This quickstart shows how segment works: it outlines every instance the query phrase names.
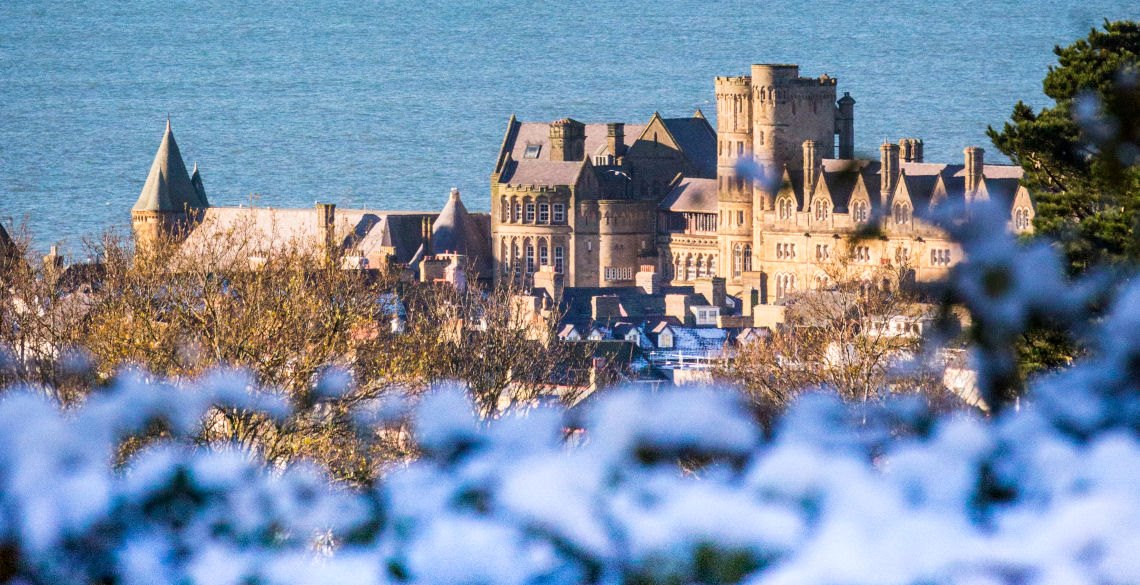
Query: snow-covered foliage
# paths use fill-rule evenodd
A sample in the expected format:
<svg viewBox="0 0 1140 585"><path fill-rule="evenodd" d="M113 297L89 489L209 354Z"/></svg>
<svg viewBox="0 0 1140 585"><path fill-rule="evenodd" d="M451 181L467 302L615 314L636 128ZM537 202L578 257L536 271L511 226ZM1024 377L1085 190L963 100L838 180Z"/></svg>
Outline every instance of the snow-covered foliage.
<svg viewBox="0 0 1140 585"><path fill-rule="evenodd" d="M829 395L813 395L794 406L771 438L766 440L730 390L706 389L649 394L630 390L605 395L579 413L584 437L566 444L566 414L545 407L482 425L461 391L443 390L425 400L415 414L425 457L366 492L332 488L316 470L301 465L273 473L240 452L163 445L144 452L119 471L111 468L117 438L161 418L177 433L189 431L210 400L233 402L221 380L192 393L128 378L73 412L61 414L54 405L17 391L0 402L0 569L4 578L27 583L372 583L776 583L1137 583L1140 570L1140 444L1136 392L1106 392L1102 367L1048 381L1032 404L992 420L933 416L917 402L900 401L856 412ZM1140 349L1137 327L1128 327L1121 343Z"/></svg>
<svg viewBox="0 0 1140 585"><path fill-rule="evenodd" d="M1104 316L1084 332L1097 348L1087 360L1060 374L1036 381L1019 409L1008 408L989 418L933 414L921 401L902 399L853 407L823 393L800 399L769 433L758 428L734 391L720 388L646 392L625 389L599 395L570 412L542 407L484 422L460 389L444 387L423 400L410 416L423 457L366 491L333 487L316 469L301 465L273 471L238 449L194 447L189 439L211 407L222 404L281 416L282 405L239 374L218 374L189 389L140 378L125 376L67 412L30 392L12 388L0 397L0 581L19 583L339 584L408 583L583 583L928 584L1134 584L1140 582L1140 347L1140 284L1096 287L1064 281L1049 248L1023 248L1000 238L969 238L974 228L955 227L972 261L958 270L952 288L990 332L976 358L984 377L1006 366L990 352L1041 313L1075 324L1095 293ZM115 467L122 438L153 429L159 421L170 437Z"/></svg>

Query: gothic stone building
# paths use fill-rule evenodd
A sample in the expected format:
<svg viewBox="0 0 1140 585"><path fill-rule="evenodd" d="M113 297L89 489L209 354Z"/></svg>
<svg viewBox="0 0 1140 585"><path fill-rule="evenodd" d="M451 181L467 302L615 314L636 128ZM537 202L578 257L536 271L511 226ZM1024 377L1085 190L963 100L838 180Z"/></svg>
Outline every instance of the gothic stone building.
<svg viewBox="0 0 1140 585"><path fill-rule="evenodd" d="M691 118L663 118L655 113L646 125L584 124L568 118L551 123L520 123L512 117L491 179L492 239L496 278L526 285L543 265L563 274L565 286L617 287L634 285L638 272L654 271L662 284L683 285L714 277L726 278L728 291L752 299L751 304L776 302L790 291L824 280L821 264L843 256L858 264L906 268L917 281L937 281L961 258L961 251L938 229L919 218L937 205L990 198L1009 210L1011 230L1030 231L1035 206L1019 182L1020 167L984 164L982 148L966 148L963 164L925 163L922 140L910 138L880 147L880 161L854 159L854 99L847 93L837 99L836 78L802 78L796 65L752 65L750 76L716 77L717 127L715 133L699 111ZM849 245L846 237L870 222L879 222L880 238Z"/></svg>

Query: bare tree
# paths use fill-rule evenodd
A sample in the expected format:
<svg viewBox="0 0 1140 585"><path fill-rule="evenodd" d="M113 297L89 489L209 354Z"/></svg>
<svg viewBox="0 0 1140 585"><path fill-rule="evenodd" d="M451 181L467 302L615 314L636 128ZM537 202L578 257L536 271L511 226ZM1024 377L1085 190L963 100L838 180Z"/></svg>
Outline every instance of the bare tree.
<svg viewBox="0 0 1140 585"><path fill-rule="evenodd" d="M921 369L903 369L900 365L912 361L923 350L923 335L934 315L934 307L921 302L908 282L909 266L885 267L861 265L843 256L821 264L814 288L792 294L785 305L785 319L766 340L751 343L739 349L734 357L716 371L717 378L740 385L753 400L765 418L781 411L801 392L815 388L829 387L847 401L873 401L890 392L918 392L940 406L952 403L951 396L942 387L935 373Z"/></svg>

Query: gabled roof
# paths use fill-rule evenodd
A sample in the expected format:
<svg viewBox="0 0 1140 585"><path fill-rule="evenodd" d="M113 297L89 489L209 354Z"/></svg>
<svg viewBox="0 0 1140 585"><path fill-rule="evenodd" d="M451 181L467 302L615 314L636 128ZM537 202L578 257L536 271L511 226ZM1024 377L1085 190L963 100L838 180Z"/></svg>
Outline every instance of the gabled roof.
<svg viewBox="0 0 1140 585"><path fill-rule="evenodd" d="M717 179L682 178L663 200L659 205L660 209L677 212L717 213Z"/></svg>
<svg viewBox="0 0 1140 585"><path fill-rule="evenodd" d="M203 209L210 206L205 198L204 189L200 192L195 187L187 171L168 119L163 137L140 195L132 209L136 211L183 212L189 209Z"/></svg>
<svg viewBox="0 0 1140 585"><path fill-rule="evenodd" d="M819 186L816 190L825 189L835 208L835 212L842 213L846 212L852 195L854 192L861 173L866 166L864 161L840 160L827 160L823 162L819 178Z"/></svg>
<svg viewBox="0 0 1140 585"><path fill-rule="evenodd" d="M663 118L662 121L688 159L696 168L700 176L712 178L716 176L717 159L716 148L716 134L703 115L698 116L687 118Z"/></svg>

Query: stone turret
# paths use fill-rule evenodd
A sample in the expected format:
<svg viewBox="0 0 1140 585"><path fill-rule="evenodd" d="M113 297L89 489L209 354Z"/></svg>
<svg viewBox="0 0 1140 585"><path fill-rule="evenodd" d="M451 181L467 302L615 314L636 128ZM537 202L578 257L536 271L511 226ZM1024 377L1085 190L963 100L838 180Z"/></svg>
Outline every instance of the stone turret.
<svg viewBox="0 0 1140 585"><path fill-rule="evenodd" d="M168 119L163 137L142 190L132 210L132 222L137 244L145 246L164 237L184 238L195 222L199 220L209 204L199 174L195 172L197 187L188 173L172 131L171 123Z"/></svg>

